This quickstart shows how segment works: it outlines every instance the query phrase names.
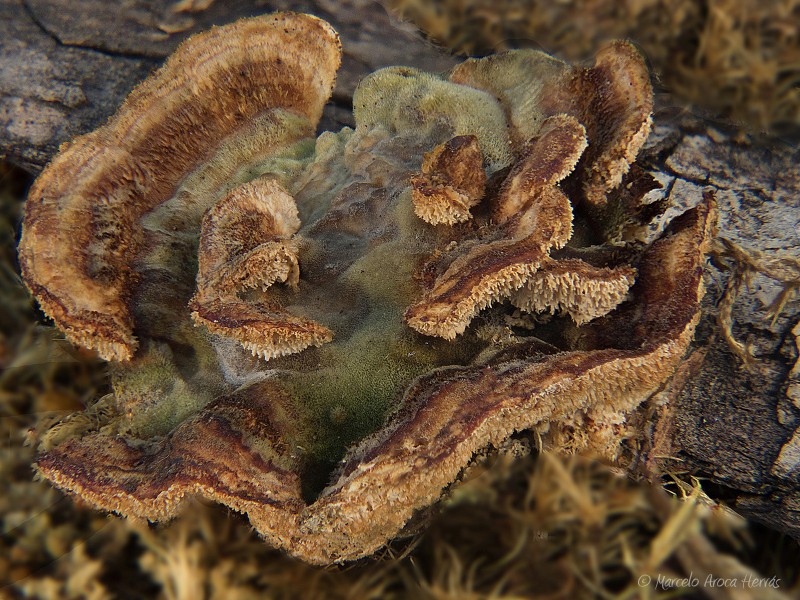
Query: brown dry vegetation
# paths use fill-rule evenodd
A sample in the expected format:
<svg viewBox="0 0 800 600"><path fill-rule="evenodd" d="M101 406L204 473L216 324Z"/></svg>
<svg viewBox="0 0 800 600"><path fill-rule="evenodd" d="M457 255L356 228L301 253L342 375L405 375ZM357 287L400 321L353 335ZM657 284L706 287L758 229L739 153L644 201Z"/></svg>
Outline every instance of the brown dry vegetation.
<svg viewBox="0 0 800 600"><path fill-rule="evenodd" d="M724 116L750 129L783 131L800 127L800 0L625 0L618 2L603 0L562 0L558 2L535 0L445 0L441 2L425 2L421 0L389 0L389 4L400 14L415 23L433 39L459 53L482 54L506 48L537 46L570 61L588 59L604 40L628 37L640 45L663 85L673 93L677 102L690 104L706 113Z"/></svg>

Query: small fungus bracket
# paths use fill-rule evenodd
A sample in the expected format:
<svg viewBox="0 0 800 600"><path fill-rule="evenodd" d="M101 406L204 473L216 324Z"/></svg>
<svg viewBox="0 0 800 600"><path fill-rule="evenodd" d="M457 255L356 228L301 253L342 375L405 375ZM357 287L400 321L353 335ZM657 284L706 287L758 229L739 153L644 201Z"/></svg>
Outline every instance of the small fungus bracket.
<svg viewBox="0 0 800 600"><path fill-rule="evenodd" d="M310 346L317 346L332 339L332 331L314 321L297 317L265 300L260 302L242 300L238 295L253 287L266 291L274 282L283 282L296 289L299 283L298 242L291 237L301 228L295 201L278 182L270 178L259 178L236 188L205 213L202 223L198 255L197 291L190 303L193 320L214 333L235 339L254 354L266 360L272 358L301 351Z"/></svg>

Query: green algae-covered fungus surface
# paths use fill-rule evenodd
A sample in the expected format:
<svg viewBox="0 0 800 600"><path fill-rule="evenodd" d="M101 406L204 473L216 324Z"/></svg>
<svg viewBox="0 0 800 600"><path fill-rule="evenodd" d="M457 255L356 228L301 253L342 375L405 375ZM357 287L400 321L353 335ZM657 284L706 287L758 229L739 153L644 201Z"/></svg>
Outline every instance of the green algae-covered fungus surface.
<svg viewBox="0 0 800 600"><path fill-rule="evenodd" d="M501 446L517 431L532 429L554 450L598 452L613 459L629 433L626 418L669 377L691 341L702 293L702 264L714 213L710 200L676 220L657 239L640 240L650 179L632 164L649 131L653 95L644 61L628 43L613 42L600 51L593 67L573 67L536 51L517 51L463 63L447 76L402 67L383 69L362 80L354 98L355 128L313 136L341 59L338 38L329 25L313 16L286 13L248 19L198 35L185 42L157 73L140 85L105 126L65 146L32 187L27 203L19 255L24 278L43 309L72 342L94 349L109 362L114 392L48 431L37 469L56 485L105 510L158 521L174 515L186 495L199 494L245 513L266 541L312 563L327 564L368 556L398 533L417 510L434 503L478 453Z"/></svg>

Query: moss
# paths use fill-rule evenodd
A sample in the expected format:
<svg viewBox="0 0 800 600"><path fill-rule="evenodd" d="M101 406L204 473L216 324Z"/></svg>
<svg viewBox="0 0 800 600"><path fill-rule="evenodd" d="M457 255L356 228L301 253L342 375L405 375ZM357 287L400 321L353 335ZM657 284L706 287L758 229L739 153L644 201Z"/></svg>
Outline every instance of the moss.
<svg viewBox="0 0 800 600"><path fill-rule="evenodd" d="M179 361L167 343L150 341L142 349L142 355L137 361L135 367L116 366L112 377L115 400L120 417L114 428L121 433L144 439L165 435L189 417L199 411L223 390L222 376L215 362L209 360L214 350L199 336L195 336L196 344L191 347L182 346L177 349L182 355ZM191 373L182 372L178 363L192 360Z"/></svg>
<svg viewBox="0 0 800 600"><path fill-rule="evenodd" d="M419 249L419 237L425 225L414 216L409 191L405 189L391 210L398 229L393 240L376 246L353 262L336 282L336 296L353 298L352 304L357 305L354 321L327 322L335 331L334 340L319 349L310 360L324 366L304 372L299 368L288 381L315 424L317 442L308 450L314 459L333 466L342 457L347 447L376 430L397 404L403 392L415 378L439 366L468 363L486 344L469 335L456 344L421 335L408 328L403 319L403 311L419 292L414 273L427 254ZM301 354L296 360L304 361Z"/></svg>
<svg viewBox="0 0 800 600"><path fill-rule="evenodd" d="M451 83L434 75L406 67L390 67L376 72L368 76L361 82L354 95L353 103L355 120L359 127L368 130L383 126L391 133L400 134L410 132L433 143L431 147L458 135L475 135L491 171L497 170L511 163L510 143L507 135L506 118L496 100L485 92Z"/></svg>

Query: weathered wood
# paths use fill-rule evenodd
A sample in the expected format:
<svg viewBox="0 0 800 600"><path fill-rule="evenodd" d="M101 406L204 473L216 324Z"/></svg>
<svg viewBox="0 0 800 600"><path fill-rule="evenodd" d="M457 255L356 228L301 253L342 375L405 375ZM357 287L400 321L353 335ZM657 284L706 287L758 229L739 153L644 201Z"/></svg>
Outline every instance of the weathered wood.
<svg viewBox="0 0 800 600"><path fill-rule="evenodd" d="M346 56L333 99L321 127L335 129L351 122L350 103L354 87L363 75L388 64L407 64L434 71L447 69L455 61L432 48L410 29L389 17L381 6L369 0L322 0L292 1L134 0L119 4L96 0L0 0L0 155L35 172L49 160L62 142L96 127L113 112L133 86L146 76L187 35L215 24L266 11L290 9L313 13L330 21L341 34ZM691 472L707 478L706 487L744 514L800 537L800 369L791 370L798 358L800 301L789 302L773 326L765 317L765 309L779 288L766 277L754 277L752 288L741 296L734 311L736 338L748 341L756 354L758 369L745 369L727 346L714 319L728 275L709 265L704 317L698 329L695 352L673 386L658 398L670 400L669 404L645 410L641 428L650 434L638 457L647 472ZM800 149L777 141L742 141L689 116L670 117L662 110L642 159L664 184L672 216L698 202L705 188L714 191L721 211L720 234L746 248L798 256L800 252Z"/></svg>
<svg viewBox="0 0 800 600"><path fill-rule="evenodd" d="M798 359L800 300L789 301L773 325L765 313L781 288L776 282L760 274L753 277L750 288L742 293L734 306L734 337L748 345L757 360L748 368L731 352L716 321L719 303L729 276L710 265L706 270L707 294L703 302L704 314L695 339L696 357L687 359L686 386L673 392L670 405L661 411L655 428L661 435L650 455L663 471L694 473L706 478L708 491L744 515L800 538L800 369L791 372ZM740 140L689 116L676 123L658 125L645 157L660 174L674 209L695 205L704 190L713 190L720 210L719 235L733 241L746 250L766 251L770 257L785 256L800 257L800 149L778 140Z"/></svg>

